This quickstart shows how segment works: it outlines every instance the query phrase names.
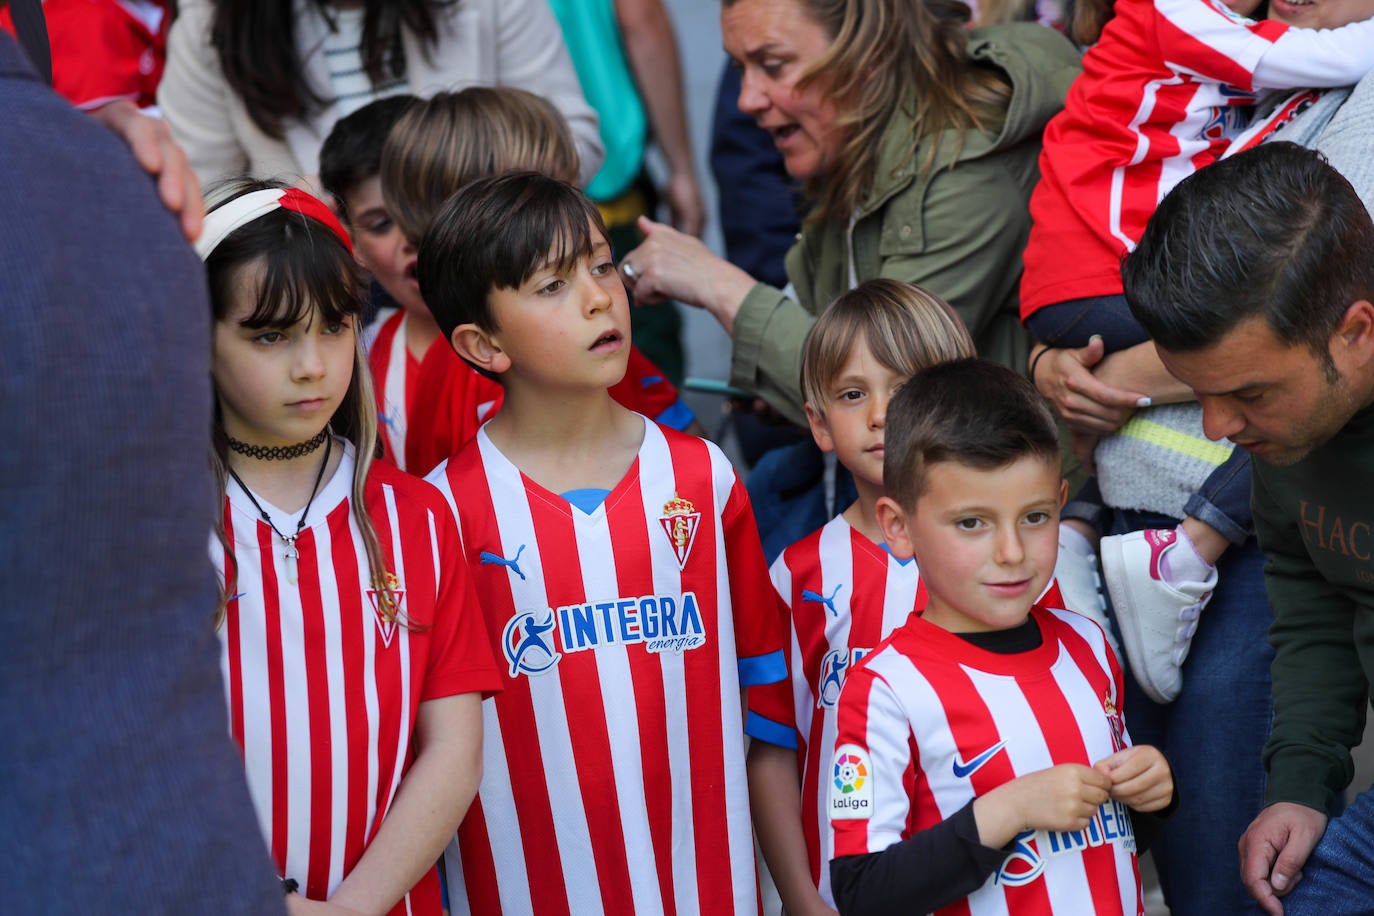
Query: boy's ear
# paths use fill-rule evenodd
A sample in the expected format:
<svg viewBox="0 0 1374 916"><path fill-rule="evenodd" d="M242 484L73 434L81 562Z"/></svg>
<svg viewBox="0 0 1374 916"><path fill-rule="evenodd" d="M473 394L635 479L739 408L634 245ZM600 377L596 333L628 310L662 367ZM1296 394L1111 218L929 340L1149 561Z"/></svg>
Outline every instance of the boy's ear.
<svg viewBox="0 0 1374 916"><path fill-rule="evenodd" d="M457 355L472 364L492 373L499 374L509 370L511 363L509 357L490 334L473 323L465 323L456 327L450 337L450 341Z"/></svg>
<svg viewBox="0 0 1374 916"><path fill-rule="evenodd" d="M883 535L884 542L893 556L899 560L907 560L915 556L908 529L908 513L891 497L883 496L878 499L875 508L876 521Z"/></svg>
<svg viewBox="0 0 1374 916"><path fill-rule="evenodd" d="M1068 491L1068 483L1066 479L1061 479L1061 486L1059 500L1059 506L1062 510L1067 501Z"/></svg>
<svg viewBox="0 0 1374 916"><path fill-rule="evenodd" d="M835 448L834 441L830 434L827 423L823 415L816 411L808 401L804 406L806 415L814 440L822 452L833 452Z"/></svg>

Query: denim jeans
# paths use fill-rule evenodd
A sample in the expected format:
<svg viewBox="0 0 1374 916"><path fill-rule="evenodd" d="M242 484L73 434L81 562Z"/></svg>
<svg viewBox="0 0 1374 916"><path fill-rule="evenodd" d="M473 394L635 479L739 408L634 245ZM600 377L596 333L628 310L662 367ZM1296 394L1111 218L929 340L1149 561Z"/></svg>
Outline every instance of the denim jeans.
<svg viewBox="0 0 1374 916"><path fill-rule="evenodd" d="M1360 793L1341 814L1330 821L1324 834L1302 869L1303 878L1286 897L1282 898L1286 916L1309 914L1324 916L1342 916L1346 914L1367 914L1374 906L1374 831L1374 789Z"/></svg>
<svg viewBox="0 0 1374 916"><path fill-rule="evenodd" d="M1264 778L1260 754L1271 727L1270 664L1274 654L1266 639L1271 616L1262 575L1263 555L1253 538L1240 547L1228 550L1219 564L1219 584L1202 617L1183 671L1183 692L1173 704L1156 704L1140 691L1127 668L1124 718L1134 743L1155 745L1169 757L1180 805L1151 847L1172 916L1208 916L1261 912L1242 886L1238 865L1237 840L1262 807ZM1147 513L1111 510L1110 534L1175 525L1178 520Z"/></svg>
<svg viewBox="0 0 1374 916"><path fill-rule="evenodd" d="M1026 325L1036 339L1052 347L1076 348L1085 346L1094 334L1102 337L1108 354L1148 341L1148 335L1131 314L1123 294L1071 300L1043 307L1026 319ZM1234 545L1242 545L1251 534L1252 520L1250 505L1251 474L1250 455L1242 449L1235 449L1227 460L1212 472L1185 505L1184 511L1214 528ZM1090 480L1064 507L1063 517L1084 520L1099 530L1106 530L1101 513L1101 497L1095 481Z"/></svg>

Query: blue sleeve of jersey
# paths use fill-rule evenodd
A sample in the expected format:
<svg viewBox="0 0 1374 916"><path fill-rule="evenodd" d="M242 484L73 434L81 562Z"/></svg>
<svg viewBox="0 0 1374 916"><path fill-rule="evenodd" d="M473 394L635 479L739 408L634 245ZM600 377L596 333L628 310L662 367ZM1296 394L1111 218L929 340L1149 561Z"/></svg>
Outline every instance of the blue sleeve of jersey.
<svg viewBox="0 0 1374 916"><path fill-rule="evenodd" d="M745 725L745 733L752 738L774 745L794 750L797 748L796 732L794 728L773 721L750 710L747 714Z"/></svg>
<svg viewBox="0 0 1374 916"><path fill-rule="evenodd" d="M683 431L696 419L693 412L680 397L676 402L671 405L658 415L656 422L662 425L670 427L679 431Z"/></svg>
<svg viewBox="0 0 1374 916"><path fill-rule="evenodd" d="M780 649L765 655L739 659L737 663L740 687L745 687L758 684L767 684L785 680L788 676L784 652Z"/></svg>

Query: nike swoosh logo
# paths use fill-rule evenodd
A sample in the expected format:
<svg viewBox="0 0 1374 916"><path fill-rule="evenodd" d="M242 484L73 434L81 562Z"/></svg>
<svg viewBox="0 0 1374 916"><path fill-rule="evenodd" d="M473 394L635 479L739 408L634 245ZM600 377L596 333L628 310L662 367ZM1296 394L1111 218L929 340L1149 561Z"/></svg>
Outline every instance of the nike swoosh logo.
<svg viewBox="0 0 1374 916"><path fill-rule="evenodd" d="M953 763L953 773L956 778L966 778L986 764L1004 748L1005 742L1001 741L988 748L967 762L962 761L957 755Z"/></svg>

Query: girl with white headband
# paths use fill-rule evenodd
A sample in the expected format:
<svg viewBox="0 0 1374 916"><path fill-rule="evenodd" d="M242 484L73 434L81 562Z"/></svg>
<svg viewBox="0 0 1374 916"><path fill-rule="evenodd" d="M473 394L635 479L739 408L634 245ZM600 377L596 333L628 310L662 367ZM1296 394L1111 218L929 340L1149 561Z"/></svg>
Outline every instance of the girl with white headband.
<svg viewBox="0 0 1374 916"><path fill-rule="evenodd" d="M226 494L211 550L224 586L218 622L231 732L242 751L249 787L292 914L412 913L439 916L441 905L435 862L466 811L480 781L481 697L500 686L461 557L456 527L437 489L384 463L374 463L378 416L357 334L359 285L347 235L326 205L302 191L240 180L214 193L197 251L206 262L213 312L212 378L217 401L212 463Z"/></svg>

